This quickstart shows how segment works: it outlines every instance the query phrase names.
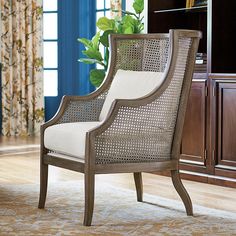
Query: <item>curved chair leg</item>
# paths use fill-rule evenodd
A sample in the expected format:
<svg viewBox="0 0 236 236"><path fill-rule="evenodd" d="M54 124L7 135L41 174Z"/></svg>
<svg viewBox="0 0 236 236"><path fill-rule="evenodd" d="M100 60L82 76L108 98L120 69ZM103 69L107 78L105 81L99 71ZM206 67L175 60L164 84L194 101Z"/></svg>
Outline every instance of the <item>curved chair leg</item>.
<svg viewBox="0 0 236 236"><path fill-rule="evenodd" d="M135 172L134 174L133 172L135 184L137 196L137 201L142 202L143 200L143 189L142 176L141 172Z"/></svg>
<svg viewBox="0 0 236 236"><path fill-rule="evenodd" d="M91 226L92 219L94 206L94 192L95 182L95 178L94 174L88 173L90 174L85 174L85 205L84 220L83 225L86 226Z"/></svg>
<svg viewBox="0 0 236 236"><path fill-rule="evenodd" d="M41 209L45 207L45 204L47 192L48 176L48 165L46 165L42 163L41 162L40 169L40 193L38 207L39 208Z"/></svg>
<svg viewBox="0 0 236 236"><path fill-rule="evenodd" d="M190 199L189 195L186 190L182 183L181 179L180 178L179 171L177 170L171 170L171 175L173 184L175 188L182 200L185 206L186 211L187 215L191 216L193 215L193 211L191 199Z"/></svg>

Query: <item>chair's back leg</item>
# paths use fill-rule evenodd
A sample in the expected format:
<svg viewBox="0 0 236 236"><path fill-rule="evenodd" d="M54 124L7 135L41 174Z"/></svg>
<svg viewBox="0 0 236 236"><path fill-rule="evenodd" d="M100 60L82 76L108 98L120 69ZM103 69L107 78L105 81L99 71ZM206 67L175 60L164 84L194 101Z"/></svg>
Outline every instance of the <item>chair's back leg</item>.
<svg viewBox="0 0 236 236"><path fill-rule="evenodd" d="M142 176L141 172L135 172L134 174L133 172L135 184L137 196L137 201L142 202L143 200L143 189Z"/></svg>
<svg viewBox="0 0 236 236"><path fill-rule="evenodd" d="M43 161L41 159L40 170L40 193L38 207L39 208L41 209L45 207L46 196L47 194L48 176L48 165L47 165L41 162Z"/></svg>
<svg viewBox="0 0 236 236"><path fill-rule="evenodd" d="M94 195L95 179L95 175L92 173L85 173L85 205L84 220L83 225L86 226L90 226L92 221L93 212L94 206Z"/></svg>
<svg viewBox="0 0 236 236"><path fill-rule="evenodd" d="M180 175L178 170L171 170L171 175L173 184L175 188L182 200L185 206L186 211L187 215L193 216L193 212L192 203L188 193L187 192L180 178Z"/></svg>

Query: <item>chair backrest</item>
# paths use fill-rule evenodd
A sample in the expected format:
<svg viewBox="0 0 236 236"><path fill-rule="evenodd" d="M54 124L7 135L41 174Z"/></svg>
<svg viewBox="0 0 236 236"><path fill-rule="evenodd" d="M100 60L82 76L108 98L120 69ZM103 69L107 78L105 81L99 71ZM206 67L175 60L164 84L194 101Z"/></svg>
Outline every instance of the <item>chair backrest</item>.
<svg viewBox="0 0 236 236"><path fill-rule="evenodd" d="M138 107L120 107L119 114L108 129L96 139L95 144L96 150L96 163L120 163L139 162L156 161L162 159L178 158L183 126L185 112L191 84L196 52L201 34L197 31L176 30L169 33L171 34L121 35L112 35L111 42L112 56L111 56L109 72L106 81L103 86L108 88L118 69L137 71L145 71L164 72L165 80L159 89L154 90L152 94L142 100L143 105ZM107 144L107 148L106 152L98 150L104 140ZM119 138L114 141L106 139L112 134ZM120 148L114 151L114 145ZM132 137L135 139L132 143Z"/></svg>

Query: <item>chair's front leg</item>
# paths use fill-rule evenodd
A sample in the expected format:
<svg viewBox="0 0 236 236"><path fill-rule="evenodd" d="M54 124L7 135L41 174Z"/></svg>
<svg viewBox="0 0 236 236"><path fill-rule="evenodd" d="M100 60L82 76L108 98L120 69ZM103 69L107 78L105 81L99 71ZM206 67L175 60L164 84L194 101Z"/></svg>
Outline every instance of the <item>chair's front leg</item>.
<svg viewBox="0 0 236 236"><path fill-rule="evenodd" d="M41 209L45 207L45 204L47 192L48 176L48 165L44 164L43 161L44 160L41 160L40 169L40 193L38 207L39 208Z"/></svg>
<svg viewBox="0 0 236 236"><path fill-rule="evenodd" d="M134 174L133 172L135 184L137 196L137 201L142 202L143 200L143 189L142 176L141 172L135 172Z"/></svg>
<svg viewBox="0 0 236 236"><path fill-rule="evenodd" d="M182 200L185 206L186 212L188 216L192 216L193 214L193 209L191 200L188 193L185 188L180 178L180 175L178 170L171 170L171 175L173 184L175 188Z"/></svg>
<svg viewBox="0 0 236 236"><path fill-rule="evenodd" d="M91 226L92 219L94 206L94 193L95 181L95 177L94 173L88 172L89 173L85 173L85 205L84 220L83 225L86 226Z"/></svg>

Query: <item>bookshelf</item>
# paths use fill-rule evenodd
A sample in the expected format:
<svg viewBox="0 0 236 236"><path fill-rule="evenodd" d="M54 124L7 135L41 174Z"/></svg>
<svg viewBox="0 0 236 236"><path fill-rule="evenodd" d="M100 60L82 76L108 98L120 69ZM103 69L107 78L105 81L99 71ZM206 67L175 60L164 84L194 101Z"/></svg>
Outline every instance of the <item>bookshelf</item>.
<svg viewBox="0 0 236 236"><path fill-rule="evenodd" d="M207 6L205 5L203 6L198 6L194 7L194 6L190 8L184 7L185 8L170 9L159 10L155 10L154 13L163 13L170 12L183 11L188 12L200 10L207 10Z"/></svg>
<svg viewBox="0 0 236 236"><path fill-rule="evenodd" d="M206 63L207 48L207 13L208 5L194 6L193 2L191 7L186 7L187 3L186 0L174 0L176 1L170 0L166 1L164 0L159 0L155 1L149 1L148 24L148 32L152 33L153 32L168 32L170 28L195 29L203 31L203 38L200 42L199 49L199 55L203 55L204 59L204 63ZM207 73L206 68L206 64L202 68L199 63L195 72L203 73ZM158 22L162 22L162 25L158 24ZM151 23L156 21L156 24ZM205 71L202 71L204 67ZM200 69L200 71L196 70Z"/></svg>
<svg viewBox="0 0 236 236"><path fill-rule="evenodd" d="M148 33L167 33L171 29L190 29L202 31L203 36L201 40L197 54L192 86L185 121L181 150L181 163L182 175L188 179L217 184L227 186L236 187L236 79L236 45L235 41L236 29L236 0L230 0L225 1L219 0L148 0Z"/></svg>

